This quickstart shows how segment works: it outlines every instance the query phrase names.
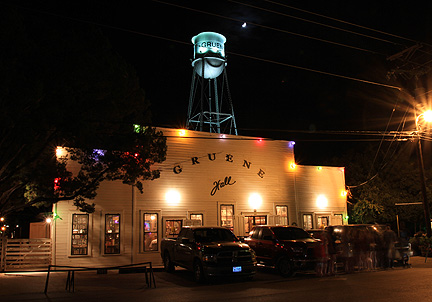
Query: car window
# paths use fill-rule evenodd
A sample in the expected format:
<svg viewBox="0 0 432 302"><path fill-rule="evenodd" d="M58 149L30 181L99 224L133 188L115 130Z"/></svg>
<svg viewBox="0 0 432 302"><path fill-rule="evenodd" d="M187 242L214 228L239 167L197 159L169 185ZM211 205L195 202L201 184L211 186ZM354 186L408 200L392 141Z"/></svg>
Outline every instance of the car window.
<svg viewBox="0 0 432 302"><path fill-rule="evenodd" d="M286 227L279 227L277 228L273 228L273 231L278 239L283 240L296 240L308 238L311 238L310 234L308 233L304 230L300 228Z"/></svg>
<svg viewBox="0 0 432 302"><path fill-rule="evenodd" d="M273 238L273 234L271 230L267 228L263 228L261 234L261 238L259 239L266 240L272 240Z"/></svg>
<svg viewBox="0 0 432 302"><path fill-rule="evenodd" d="M182 229L181 230L179 234L178 233L178 238L185 237L187 231L188 230L184 228Z"/></svg>
<svg viewBox="0 0 432 302"><path fill-rule="evenodd" d="M204 243L217 242L235 241L235 242L239 241L238 239L230 230L226 229L196 229L195 232L194 236L196 241Z"/></svg>
<svg viewBox="0 0 432 302"><path fill-rule="evenodd" d="M184 237L188 238L191 242L194 238L192 230L188 229L186 233L185 232Z"/></svg>
<svg viewBox="0 0 432 302"><path fill-rule="evenodd" d="M261 228L255 228L252 233L251 238L256 239L260 238L259 237L259 233Z"/></svg>

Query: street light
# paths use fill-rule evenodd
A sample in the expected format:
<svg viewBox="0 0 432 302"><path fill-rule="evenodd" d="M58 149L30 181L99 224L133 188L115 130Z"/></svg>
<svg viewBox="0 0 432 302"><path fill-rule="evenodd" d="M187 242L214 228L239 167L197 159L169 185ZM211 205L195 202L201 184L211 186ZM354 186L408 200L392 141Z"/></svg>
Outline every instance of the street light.
<svg viewBox="0 0 432 302"><path fill-rule="evenodd" d="M427 237L432 237L430 215L429 206L427 198L426 184L424 172L424 165L421 144L420 131L421 129L419 123L420 116L426 122L432 122L432 110L428 110L416 117L415 121L416 127L417 152L419 164L419 168L421 180L421 186L423 198L423 206L425 218L426 226Z"/></svg>
<svg viewBox="0 0 432 302"><path fill-rule="evenodd" d="M422 114L423 116L424 121L429 123L432 122L432 110L428 110ZM420 114L419 117L421 116Z"/></svg>

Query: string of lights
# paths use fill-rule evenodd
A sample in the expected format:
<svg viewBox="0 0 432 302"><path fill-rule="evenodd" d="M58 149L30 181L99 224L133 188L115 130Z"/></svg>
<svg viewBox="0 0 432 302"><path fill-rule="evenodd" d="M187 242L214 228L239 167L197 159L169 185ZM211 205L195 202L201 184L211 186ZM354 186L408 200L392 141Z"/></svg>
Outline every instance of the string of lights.
<svg viewBox="0 0 432 302"><path fill-rule="evenodd" d="M341 78L375 85L393 89L401 90L400 87L388 85L381 83L366 80L332 73L280 62L247 55L239 53L228 52L228 54L245 57L251 59L279 65L287 67L299 69L317 73ZM122 31L143 36L172 42L184 45L190 46L189 42L182 41L138 31L91 21L39 10L31 9L41 13L76 21L116 30ZM355 135L378 135L383 137L387 141L391 140L400 141L408 140L413 135L409 133L400 133L396 134L392 133L378 132L374 134L364 131L360 134L358 133ZM243 20L228 17L187 7L159 0L152 1L178 7L184 9L192 10L198 13L206 14L221 18L228 19L237 22L243 22ZM322 17L336 20L343 23L353 25L380 33L389 35L398 38L413 41L409 39L368 28L348 22L317 14ZM300 35L300 34L290 32L271 27L258 24L249 23L249 24L262 27L271 30L281 31L286 33ZM336 135L334 134L353 135L355 132L347 132L325 131L321 133ZM381 40L389 43L401 45L397 43L368 35L366 35L368 38ZM348 140L330 139L318 140L314 139L302 141L346 141ZM377 141L377 139L351 139L350 137L349 141ZM351 46L340 43L329 41L329 43L351 48ZM303 21L316 23L323 26L330 26L325 24L316 22L301 18ZM430 137L421 134L422 139L431 141ZM379 53L366 49L357 49L372 53ZM283 5L283 4L272 1L266 1L274 4ZM345 29L332 26L332 28L345 31ZM271 131L287 131L285 130L271 129ZM246 5L237 1L230 1L243 5ZM317 38L301 35L307 38L317 39ZM351 31L347 31L353 34L362 34ZM320 132L314 131L313 134L317 134ZM292 132L302 132L293 130ZM401 135L406 137L401 138ZM323 40L321 42L328 42ZM293 7L289 8L298 9ZM304 133L308 133L306 130ZM312 12L307 12L313 14Z"/></svg>

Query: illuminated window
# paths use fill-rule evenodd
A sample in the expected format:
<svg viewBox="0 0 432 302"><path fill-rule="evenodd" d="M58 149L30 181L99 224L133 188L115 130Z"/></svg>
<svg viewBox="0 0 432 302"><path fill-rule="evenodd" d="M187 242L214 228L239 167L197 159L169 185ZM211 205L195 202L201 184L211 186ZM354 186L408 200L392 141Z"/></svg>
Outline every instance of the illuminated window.
<svg viewBox="0 0 432 302"><path fill-rule="evenodd" d="M88 237L89 215L87 214L72 214L72 238L71 251L71 255L88 255Z"/></svg>
<svg viewBox="0 0 432 302"><path fill-rule="evenodd" d="M313 229L313 218L312 214L303 214L303 228L306 229Z"/></svg>
<svg viewBox="0 0 432 302"><path fill-rule="evenodd" d="M335 214L333 219L333 223L331 224L336 225L343 225L343 214Z"/></svg>
<svg viewBox="0 0 432 302"><path fill-rule="evenodd" d="M201 225L202 227L203 223L203 214L199 213L200 214L196 214L194 213L195 214L190 214L190 218L191 220L200 221L199 225Z"/></svg>
<svg viewBox="0 0 432 302"><path fill-rule="evenodd" d="M105 235L104 254L120 254L120 214L105 214Z"/></svg>
<svg viewBox="0 0 432 302"><path fill-rule="evenodd" d="M220 219L221 225L222 227L226 227L232 230L233 230L234 225L234 205L221 205L220 208Z"/></svg>
<svg viewBox="0 0 432 302"><path fill-rule="evenodd" d="M165 237L172 238L176 238L181 230L183 221L180 219L172 219L170 220L166 220L165 223Z"/></svg>
<svg viewBox="0 0 432 302"><path fill-rule="evenodd" d="M276 214L279 219L279 224L282 225L289 225L288 216L288 207L285 205L277 205L276 208Z"/></svg>
<svg viewBox="0 0 432 302"><path fill-rule="evenodd" d="M158 249L158 214L156 213L144 213L144 238L143 243L144 245L143 250L146 251L157 251Z"/></svg>
<svg viewBox="0 0 432 302"><path fill-rule="evenodd" d="M329 224L329 216L317 216L317 222L318 228L323 228L328 226Z"/></svg>

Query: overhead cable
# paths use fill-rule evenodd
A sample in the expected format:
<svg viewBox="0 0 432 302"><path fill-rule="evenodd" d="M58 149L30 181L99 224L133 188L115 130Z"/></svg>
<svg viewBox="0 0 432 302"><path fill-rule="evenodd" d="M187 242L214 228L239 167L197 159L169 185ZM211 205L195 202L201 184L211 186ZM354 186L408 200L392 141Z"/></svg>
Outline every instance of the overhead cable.
<svg viewBox="0 0 432 302"><path fill-rule="evenodd" d="M227 54L230 54L260 61L270 63L302 70L326 75L345 79L379 86L393 89L402 90L402 88L395 86L385 84L347 76L332 73L294 65L256 57L227 51ZM160 36L141 32L134 30L127 29L119 27L96 22L81 19L53 13L34 9L30 9L40 13L57 17L65 18L73 21L85 23L116 30L122 31L139 35L163 40L177 43L185 45L190 46L190 42L182 41ZM153 1L180 7L183 7L176 5L158 0L151 0ZM218 16L238 21L241 21L235 19L222 16L210 13L202 12L209 14ZM198 10L187 8L194 11L203 12ZM28 9L30 8L21 7L21 8Z"/></svg>
<svg viewBox="0 0 432 302"><path fill-rule="evenodd" d="M251 25L280 32L297 36L314 40L326 43L340 46L357 50L370 53L384 55L374 51L354 46L336 42L323 39L305 35L285 30L251 22L248 22L249 25ZM244 20L238 19L217 14L184 6L172 3L159 0L152 0L152 1L172 6L192 11L209 15L229 20L241 23L244 23Z"/></svg>
<svg viewBox="0 0 432 302"><path fill-rule="evenodd" d="M386 35L401 39L415 43L418 43L418 41L408 38L393 34L382 31L364 26L349 22L335 18L316 13L291 6L285 4L270 0L263 0L263 1L274 4L286 7L291 9L296 10L310 14L314 15L331 20L346 24L360 28ZM429 44L424 44L427 45Z"/></svg>
<svg viewBox="0 0 432 302"><path fill-rule="evenodd" d="M309 23L310 23L322 26L340 31L343 31L352 34L384 42L406 47L406 45L387 40L353 31L334 26L314 21L299 17L287 14L277 11L272 10L241 2L234 0L228 0L231 2L250 7L260 10L276 14L295 19ZM280 4L279 5L285 6L287 5ZM294 8L290 6L286 7L292 8ZM319 16L323 17L325 16L321 15ZM376 53L378 52L373 52Z"/></svg>

